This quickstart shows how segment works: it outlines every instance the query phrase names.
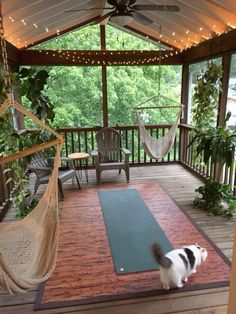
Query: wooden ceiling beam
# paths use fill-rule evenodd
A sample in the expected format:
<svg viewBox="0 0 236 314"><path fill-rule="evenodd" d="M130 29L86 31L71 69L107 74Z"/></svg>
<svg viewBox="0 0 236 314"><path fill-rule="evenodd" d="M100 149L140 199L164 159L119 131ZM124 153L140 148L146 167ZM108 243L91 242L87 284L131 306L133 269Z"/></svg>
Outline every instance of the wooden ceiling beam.
<svg viewBox="0 0 236 314"><path fill-rule="evenodd" d="M108 51L94 50L90 51L86 50L61 50L57 51L53 50L20 50L18 54L18 65L47 65L70 66L76 65L77 66L93 66L104 65L109 66L124 65L128 66L147 65L159 65L159 61L160 51ZM184 62L180 55L173 54L173 51L161 51L161 56L164 57L160 60L162 65L170 64L174 65L180 65Z"/></svg>
<svg viewBox="0 0 236 314"><path fill-rule="evenodd" d="M19 50L14 46L10 43L6 41L7 54L8 60L9 63L16 64L18 63L18 56ZM2 63L2 51L0 46L0 59Z"/></svg>
<svg viewBox="0 0 236 314"><path fill-rule="evenodd" d="M184 64L185 63L191 63L205 59L213 58L219 56L223 55L223 53L227 52L236 51L236 29L228 32L219 36L201 43L197 46L186 50L179 54L183 57Z"/></svg>

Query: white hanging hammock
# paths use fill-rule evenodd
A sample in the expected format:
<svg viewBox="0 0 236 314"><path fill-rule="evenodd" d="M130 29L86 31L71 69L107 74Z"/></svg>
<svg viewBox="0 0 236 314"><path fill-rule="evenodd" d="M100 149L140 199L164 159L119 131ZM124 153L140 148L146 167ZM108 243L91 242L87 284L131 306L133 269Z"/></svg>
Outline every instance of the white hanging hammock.
<svg viewBox="0 0 236 314"><path fill-rule="evenodd" d="M173 146L176 135L176 133L182 112L182 105L180 105L176 120L169 130L167 134L166 135L162 137L157 139L151 136L149 132L147 131L140 115L138 111L138 109L150 108L152 107L136 107L136 116L137 118L140 135L140 141L145 152L150 158L154 159L159 160L163 159L166 154L168 154L172 147ZM170 108L177 107L175 106L169 106L169 109ZM164 108L162 107L164 106L160 107L158 108ZM159 107L154 107L157 108Z"/></svg>

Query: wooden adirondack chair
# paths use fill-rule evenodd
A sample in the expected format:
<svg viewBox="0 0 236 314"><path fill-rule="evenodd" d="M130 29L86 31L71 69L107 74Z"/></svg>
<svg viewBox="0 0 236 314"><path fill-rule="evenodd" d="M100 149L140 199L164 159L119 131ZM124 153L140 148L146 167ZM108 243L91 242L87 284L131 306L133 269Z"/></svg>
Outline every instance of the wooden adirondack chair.
<svg viewBox="0 0 236 314"><path fill-rule="evenodd" d="M119 132L112 128L107 127L102 129L98 132L96 136L97 146L97 150L92 150L91 155L94 159L96 169L97 183L99 183L101 178L101 172L105 170L109 170L118 169L120 174L122 168L125 172L127 182L129 182L129 157L131 153L127 148L121 148L121 137ZM125 157L122 159L122 155Z"/></svg>
<svg viewBox="0 0 236 314"><path fill-rule="evenodd" d="M41 152L37 153L36 153L33 159L29 168L30 171L35 173L36 175L36 179L34 189L34 193L36 193L39 186L39 185L48 183L50 175L52 171L52 166L51 168L50 160L52 160L52 158L45 158L43 154ZM64 171L59 171L58 176L58 182L59 194L62 200L64 198L63 187L63 183L68 180L75 177L79 188L81 188L78 176L72 159L71 158L61 157L61 161L65 161L68 163L69 169L68 169Z"/></svg>

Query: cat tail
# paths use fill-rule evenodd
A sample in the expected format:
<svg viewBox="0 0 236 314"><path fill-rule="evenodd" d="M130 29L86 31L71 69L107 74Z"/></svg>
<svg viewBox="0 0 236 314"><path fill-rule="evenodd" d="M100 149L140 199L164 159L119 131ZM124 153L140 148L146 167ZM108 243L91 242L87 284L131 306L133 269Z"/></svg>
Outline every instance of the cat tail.
<svg viewBox="0 0 236 314"><path fill-rule="evenodd" d="M162 248L159 244L155 243L152 246L152 252L154 257L158 264L164 268L170 268L172 263L172 262L169 258L164 255Z"/></svg>

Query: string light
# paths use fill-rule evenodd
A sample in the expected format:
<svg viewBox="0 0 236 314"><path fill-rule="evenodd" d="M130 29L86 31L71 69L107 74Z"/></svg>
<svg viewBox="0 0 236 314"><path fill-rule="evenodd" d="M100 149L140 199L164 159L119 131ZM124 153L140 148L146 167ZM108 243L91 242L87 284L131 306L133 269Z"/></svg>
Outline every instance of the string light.
<svg viewBox="0 0 236 314"><path fill-rule="evenodd" d="M224 30L220 29L217 30L217 24L213 24L211 28L212 32L208 34L204 34L199 37L195 36L193 38L189 37L188 38L188 42L183 39L173 39L169 40L167 37L165 41L167 44L171 43L175 46L177 50L180 49L188 49L201 43L205 40L208 40L214 37L222 35L228 33L231 29L235 29L236 25L230 21L225 24L225 28ZM48 33L49 31L48 27L44 26L39 27L37 23L33 22L31 25L36 29L38 29L39 33L45 32ZM30 24L26 22L24 18L18 20L18 21L12 16L8 16L9 20L13 23L21 23L25 26ZM18 37L15 41L11 35L8 40L14 45L20 48L22 43ZM60 31L61 30L58 29L54 30L50 30L51 33L55 33L58 37L60 35ZM199 32L203 32L204 28L205 27L201 26L198 29ZM185 33L186 34L190 34L190 30L186 28ZM172 36L176 36L176 32L172 32ZM165 37L162 33L159 38ZM68 34L70 35L68 36L72 36L72 32ZM149 38L148 34L147 36L146 34L145 38ZM33 45L33 42L31 42L31 45Z"/></svg>

